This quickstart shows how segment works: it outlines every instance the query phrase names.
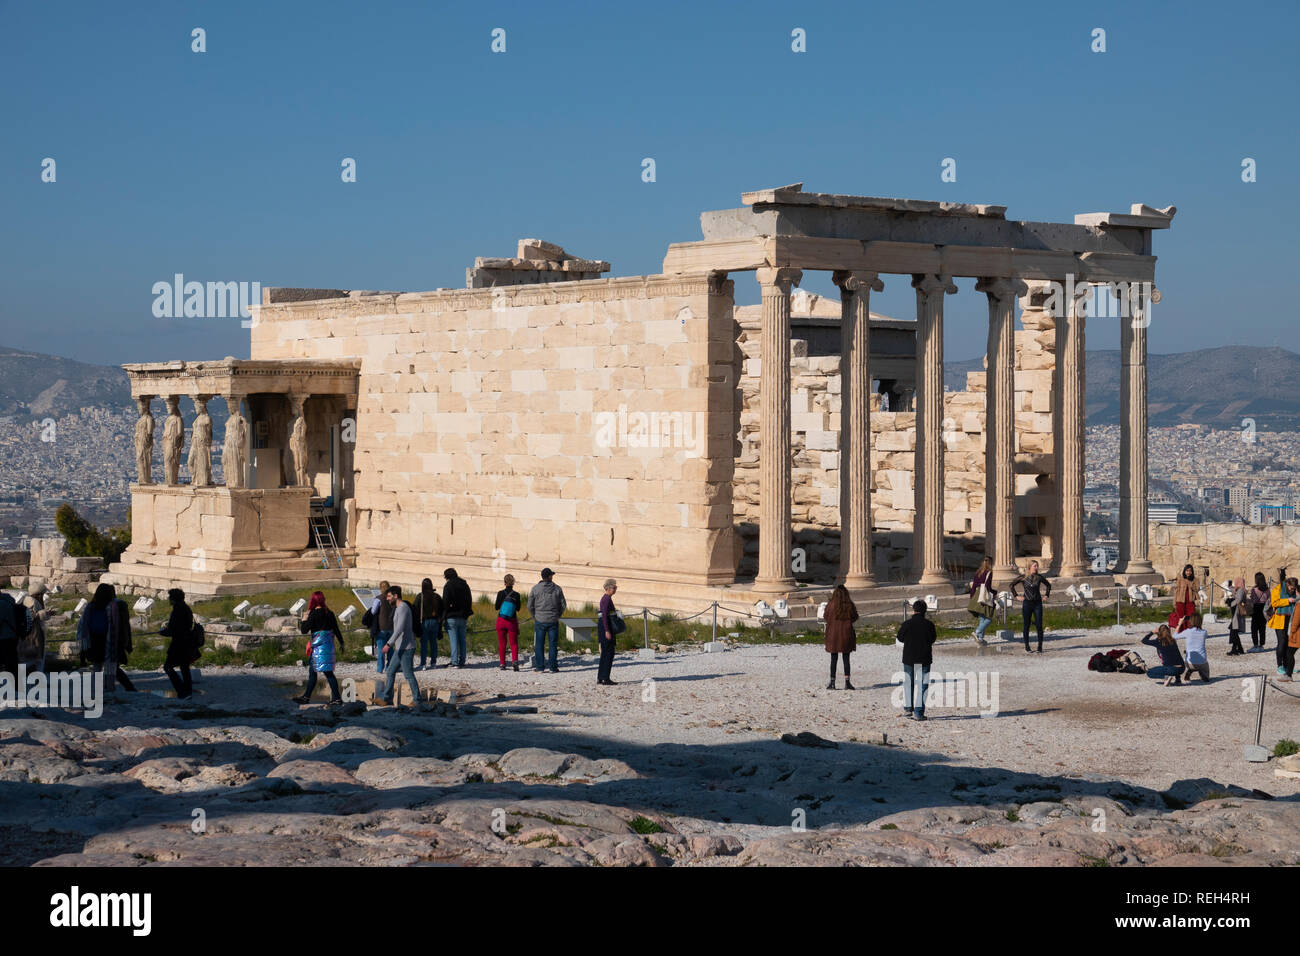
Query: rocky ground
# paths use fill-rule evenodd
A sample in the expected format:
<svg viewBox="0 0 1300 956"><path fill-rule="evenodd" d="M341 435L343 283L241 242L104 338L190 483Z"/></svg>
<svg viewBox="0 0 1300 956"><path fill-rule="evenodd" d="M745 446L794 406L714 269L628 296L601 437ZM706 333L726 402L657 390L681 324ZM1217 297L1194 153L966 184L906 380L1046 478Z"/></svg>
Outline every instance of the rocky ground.
<svg viewBox="0 0 1300 956"><path fill-rule="evenodd" d="M566 656L559 675L497 670L495 660L472 660L469 669L420 671L421 685L457 692L457 702L421 712L353 703L338 709L290 703L301 668L231 668L206 671L193 702L119 693L97 720L54 709L0 711L0 861L12 865L280 864L731 865L832 864L985 865L1300 864L1300 770L1243 761L1242 746L1253 741L1256 705L1243 697L1243 677L1273 671L1272 653L1225 659L1226 638L1212 637L1212 683L1171 689L1142 676L1088 672L1085 663L1095 649L1137 645L1135 628L1126 637L1100 631L1050 634L1044 655L1027 655L1015 645L941 644L934 672L950 691L965 673L990 696L958 706L931 705L926 723L903 720L892 701L898 649L871 645L853 656L855 691L825 689L828 657L819 647L763 646L619 659L615 687L596 686L594 657ZM1300 738L1300 701L1269 690L1262 742ZM140 674L138 685L159 692L168 685L162 674ZM343 665L339 677L374 677L367 665Z"/></svg>

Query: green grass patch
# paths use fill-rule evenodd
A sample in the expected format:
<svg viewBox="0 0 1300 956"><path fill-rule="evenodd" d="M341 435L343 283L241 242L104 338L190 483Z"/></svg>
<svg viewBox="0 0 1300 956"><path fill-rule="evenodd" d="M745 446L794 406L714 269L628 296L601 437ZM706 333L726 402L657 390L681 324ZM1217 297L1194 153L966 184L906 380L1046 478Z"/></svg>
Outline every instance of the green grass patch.
<svg viewBox="0 0 1300 956"><path fill-rule="evenodd" d="M686 646L702 644L715 638L711 611L690 617L672 613L642 617L639 608L623 607L628 629L616 639L618 651L631 652L647 645ZM815 620L806 622L801 630L782 630L756 626L756 622L726 623L732 612L720 610L716 638L747 644L820 645L824 642L823 624ZM304 657L305 638L287 643L267 642L253 650L238 652L212 647L211 635L199 666L290 665ZM133 615L134 650L127 668L150 671L162 667L168 641L157 634L170 613L168 601L159 599L143 624ZM231 596L192 602L193 611L204 620L234 621L233 608L242 601L269 606L284 615L299 598L308 598L313 587L288 590L269 590L246 596ZM365 663L374 659L367 651L371 638L359 625L364 610L350 589L332 585L321 587L330 608L338 613L351 604L359 608L352 627L344 631L345 649L337 657L342 663ZM498 651L492 594L479 594L469 621L468 646L472 654L495 656ZM1045 608L1044 627L1057 630L1105 627L1115 623L1114 609L1053 607ZM902 616L899 620L868 624L856 629L859 644L892 645ZM520 612L520 649L523 663L530 663L535 634L527 607L528 587L519 586L524 605ZM1168 606L1134 607L1125 604L1121 619L1126 623L1154 623L1167 618ZM936 621L940 640L968 640L976 621L967 615L953 622ZM48 596L47 607L53 612L71 612L81 595L70 593ZM48 639L51 644L75 639L75 620L49 629ZM596 652L596 641L570 642L561 633L560 642L564 654ZM598 613L594 603L584 602L570 607L564 617L594 619ZM1011 609L1006 626L1019 633L1021 625L1018 606ZM439 643L439 655L445 662L449 647L445 634ZM247 617L244 621L257 629L261 620ZM417 591L403 594L413 600ZM995 627L1004 626L998 618Z"/></svg>
<svg viewBox="0 0 1300 956"><path fill-rule="evenodd" d="M654 821L642 816L637 816L630 821L629 825L636 833L644 835L664 832L663 827Z"/></svg>
<svg viewBox="0 0 1300 956"><path fill-rule="evenodd" d="M899 828L897 824L891 823L881 824L880 829L883 830L898 830Z"/></svg>
<svg viewBox="0 0 1300 956"><path fill-rule="evenodd" d="M1273 752L1273 757L1282 757L1294 755L1300 752L1300 745L1295 741L1288 738L1280 740L1274 745Z"/></svg>
<svg viewBox="0 0 1300 956"><path fill-rule="evenodd" d="M1020 818L1018 813L1015 809L1010 809L1005 812L1005 819L1010 822L1019 822Z"/></svg>

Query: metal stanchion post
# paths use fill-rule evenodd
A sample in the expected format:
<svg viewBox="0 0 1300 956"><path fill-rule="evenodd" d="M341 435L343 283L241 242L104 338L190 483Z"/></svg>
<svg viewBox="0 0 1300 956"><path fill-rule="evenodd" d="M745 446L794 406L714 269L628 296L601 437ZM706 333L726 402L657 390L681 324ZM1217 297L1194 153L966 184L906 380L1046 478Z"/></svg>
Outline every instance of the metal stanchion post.
<svg viewBox="0 0 1300 956"><path fill-rule="evenodd" d="M712 630L712 641L717 642L717 619L718 603L715 599L712 606L713 611Z"/></svg>
<svg viewBox="0 0 1300 956"><path fill-rule="evenodd" d="M1262 728L1265 694L1268 683L1266 676L1260 675L1259 680L1255 736L1254 743L1244 747L1244 757L1247 761L1260 763L1269 761L1270 751L1261 745Z"/></svg>
<svg viewBox="0 0 1300 956"><path fill-rule="evenodd" d="M643 607L643 636L644 646L648 649L648 609Z"/></svg>

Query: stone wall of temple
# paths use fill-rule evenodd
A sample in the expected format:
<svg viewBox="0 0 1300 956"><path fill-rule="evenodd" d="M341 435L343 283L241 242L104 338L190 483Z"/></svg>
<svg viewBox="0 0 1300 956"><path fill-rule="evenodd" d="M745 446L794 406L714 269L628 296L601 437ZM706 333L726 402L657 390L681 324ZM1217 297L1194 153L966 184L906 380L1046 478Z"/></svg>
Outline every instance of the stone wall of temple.
<svg viewBox="0 0 1300 956"><path fill-rule="evenodd" d="M462 558L464 564L523 571L547 565L663 582L730 583L734 575L731 489L735 427L731 283L703 277L650 276L409 294L387 294L264 305L252 327L253 359L361 358L354 452L355 499L342 503L349 516L348 540L358 548L357 575L415 581Z"/></svg>
<svg viewBox="0 0 1300 956"><path fill-rule="evenodd" d="M820 583L832 582L839 574L840 552L841 478L840 470L841 386L839 356L810 357L805 341L791 342L793 545L803 551L792 559L796 580ZM1053 441L1055 328L1031 313L1029 328L1016 330L1015 413L1018 556L1051 560L1060 508L1052 497L1055 469ZM974 569L984 552L986 516L985 485L985 373L968 373L967 390L945 393L944 439L945 443L945 562L952 571ZM913 464L916 437L915 412L881 411L881 397L873 394L871 420L871 477L874 568L878 583L903 582L911 574L914 503ZM760 435L758 397L760 367L759 314L751 306L737 309L735 362L741 390L734 501L737 525L737 552L743 577L757 568Z"/></svg>
<svg viewBox="0 0 1300 956"><path fill-rule="evenodd" d="M1242 576L1251 584L1256 572L1262 572L1271 581L1275 580L1278 568L1287 567L1291 575L1300 570L1300 525L1253 525L1238 523L1209 523L1193 525L1150 523L1150 555L1154 568L1167 580L1174 580L1188 562L1197 567L1208 566L1217 582ZM1216 600L1223 596L1216 592Z"/></svg>

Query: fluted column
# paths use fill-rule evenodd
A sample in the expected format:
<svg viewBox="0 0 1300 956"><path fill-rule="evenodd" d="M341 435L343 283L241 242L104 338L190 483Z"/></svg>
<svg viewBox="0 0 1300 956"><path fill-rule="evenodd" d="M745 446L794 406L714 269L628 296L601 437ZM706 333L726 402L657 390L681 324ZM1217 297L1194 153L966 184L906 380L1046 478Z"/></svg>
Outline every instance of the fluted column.
<svg viewBox="0 0 1300 956"><path fill-rule="evenodd" d="M919 584L940 584L950 580L943 562L944 523L944 446L942 432L944 408L943 351L943 296L958 291L947 275L921 274L912 277L917 299L916 392L915 397L916 427L916 445L914 469L915 518L913 542L914 569L919 572Z"/></svg>
<svg viewBox="0 0 1300 956"><path fill-rule="evenodd" d="M976 290L987 294L989 311L986 384L986 553L992 561L997 580L1005 581L1016 572L1014 455L1015 451L1014 406L1014 307L1016 298L1027 293L1027 286L1020 279L982 278L976 285Z"/></svg>
<svg viewBox="0 0 1300 956"><path fill-rule="evenodd" d="M1061 432L1059 446L1059 481L1061 509L1061 551L1059 573L1067 578L1086 574L1089 568L1083 538L1083 500L1085 449L1085 294L1089 287L1089 283L1076 283L1074 297L1066 297L1063 320L1057 325L1059 374L1059 393L1061 397Z"/></svg>
<svg viewBox="0 0 1300 956"><path fill-rule="evenodd" d="M1147 351L1146 332L1149 321L1148 285L1132 292L1133 317L1121 317L1121 380L1120 515L1121 533L1118 571L1127 574L1149 574L1154 572L1148 553L1147 475Z"/></svg>
<svg viewBox="0 0 1300 956"><path fill-rule="evenodd" d="M871 524L870 403L872 398L869 343L869 311L870 291L883 291L883 284L875 271L835 271L832 279L841 289L841 482L847 481L847 514L841 514L842 568L847 588L873 587Z"/></svg>
<svg viewBox="0 0 1300 956"><path fill-rule="evenodd" d="M777 593L791 590L796 585L791 570L791 453L790 290L801 280L801 270L786 268L761 268L756 271L762 297L760 400L760 508L759 563L755 590Z"/></svg>

